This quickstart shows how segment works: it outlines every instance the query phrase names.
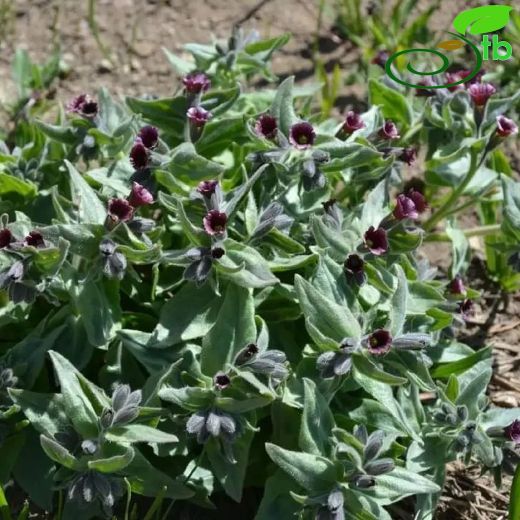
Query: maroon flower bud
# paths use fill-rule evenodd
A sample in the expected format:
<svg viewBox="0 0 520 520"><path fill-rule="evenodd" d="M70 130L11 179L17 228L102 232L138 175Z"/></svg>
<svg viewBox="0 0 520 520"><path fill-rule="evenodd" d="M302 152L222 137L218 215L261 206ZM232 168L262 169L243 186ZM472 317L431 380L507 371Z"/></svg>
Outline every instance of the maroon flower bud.
<svg viewBox="0 0 520 520"><path fill-rule="evenodd" d="M371 61L372 64L375 64L379 66L384 69L385 65L388 60L390 56L389 52L385 50L380 50L376 54Z"/></svg>
<svg viewBox="0 0 520 520"><path fill-rule="evenodd" d="M225 250L223 248L219 247L215 247L211 249L211 255L212 259L218 259L222 258L225 254Z"/></svg>
<svg viewBox="0 0 520 520"><path fill-rule="evenodd" d="M364 266L365 262L359 255L355 254L350 254L344 262L343 266L345 274L348 278L352 278L360 285L365 282L365 277Z"/></svg>
<svg viewBox="0 0 520 520"><path fill-rule="evenodd" d="M353 111L349 111L346 116L342 128L343 131L348 134L352 134L355 131L365 127L365 124L362 119L360 115Z"/></svg>
<svg viewBox="0 0 520 520"><path fill-rule="evenodd" d="M237 355L234 361L235 365L239 366L249 361L253 358L258 354L259 350L257 344L251 343L242 349Z"/></svg>
<svg viewBox="0 0 520 520"><path fill-rule="evenodd" d="M435 95L435 92L426 88L417 88L415 94L418 97L431 97ZM430 87L435 85L434 81L430 78L426 78L426 79L419 81L418 84L419 85L423 87Z"/></svg>
<svg viewBox="0 0 520 520"><path fill-rule="evenodd" d="M395 124L390 119L384 122L383 127L379 130L378 135L382 138L388 140L399 139L400 137L399 131Z"/></svg>
<svg viewBox="0 0 520 520"><path fill-rule="evenodd" d="M90 118L96 116L98 112L98 105L96 101L86 94L82 94L75 97L66 107L67 111L72 113L76 113L85 117Z"/></svg>
<svg viewBox="0 0 520 520"><path fill-rule="evenodd" d="M501 137L507 137L518 133L518 127L514 121L502 115L501 115L496 118L497 128L497 134Z"/></svg>
<svg viewBox="0 0 520 520"><path fill-rule="evenodd" d="M198 128L202 128L208 121L212 117L211 113L200 106L196 106L188 109L187 114L188 119L194 126Z"/></svg>
<svg viewBox="0 0 520 520"><path fill-rule="evenodd" d="M144 168L147 166L149 158L149 152L148 150L140 138L137 138L130 152L130 161L133 167L137 170Z"/></svg>
<svg viewBox="0 0 520 520"><path fill-rule="evenodd" d="M26 245L36 247L36 248L41 247L45 247L45 243L43 237L41 233L37 231L31 231L25 238L25 243Z"/></svg>
<svg viewBox="0 0 520 520"><path fill-rule="evenodd" d="M344 263L344 268L352 273L358 273L363 271L364 267L364 261L359 255L355 254L350 254L347 258Z"/></svg>
<svg viewBox="0 0 520 520"><path fill-rule="evenodd" d="M108 204L108 212L109 216L118 221L122 222L126 222L132 219L134 211L134 207L130 203L130 202L124 199L112 198Z"/></svg>
<svg viewBox="0 0 520 520"><path fill-rule="evenodd" d="M316 135L312 125L309 123L304 121L295 124L291 126L289 139L292 145L299 149L304 149L308 148L312 146L315 140Z"/></svg>
<svg viewBox="0 0 520 520"><path fill-rule="evenodd" d="M484 106L488 100L492 95L496 93L496 88L492 84L488 83L474 83L469 86L467 90L475 105L478 106Z"/></svg>
<svg viewBox="0 0 520 520"><path fill-rule="evenodd" d="M131 192L128 198L128 202L135 208L141 206L152 204L154 201L153 195L143 186L136 182L133 182Z"/></svg>
<svg viewBox="0 0 520 520"><path fill-rule="evenodd" d="M364 235L365 244L372 254L379 256L387 252L389 247L388 244L387 234L386 230L380 227L377 229L373 228L375 227L371 225Z"/></svg>
<svg viewBox="0 0 520 520"><path fill-rule="evenodd" d="M210 198L215 192L216 188L218 185L218 181L216 180L209 180L205 181L201 181L198 186L196 191L205 197Z"/></svg>
<svg viewBox="0 0 520 520"><path fill-rule="evenodd" d="M504 427L504 432L507 437L516 444L520 444L520 420L514 420L510 425L505 428Z"/></svg>
<svg viewBox="0 0 520 520"><path fill-rule="evenodd" d="M472 71L467 69L462 69L446 73L445 78L447 84L454 83L461 81L470 75ZM486 71L482 70L469 81L452 87L448 87L448 90L452 92L463 89L468 86L473 84L480 83L485 72Z"/></svg>
<svg viewBox="0 0 520 520"><path fill-rule="evenodd" d="M392 344L392 337L390 333L386 330L382 329L378 329L371 334L368 338L367 347L370 353L374 355L383 355L387 353L390 349Z"/></svg>
<svg viewBox="0 0 520 520"><path fill-rule="evenodd" d="M419 191L414 189L415 188L410 188L407 193L407 197L409 197L414 203L417 210L419 214L422 214L428 207L425 196Z"/></svg>
<svg viewBox="0 0 520 520"><path fill-rule="evenodd" d="M459 313L462 315L463 319L467 319L473 314L474 310L474 306L473 301L469 299L466 299L459 303L458 308Z"/></svg>
<svg viewBox="0 0 520 520"><path fill-rule="evenodd" d="M400 160L410 165L414 162L415 162L417 156L417 152L415 148L404 148L398 157L399 159Z"/></svg>
<svg viewBox="0 0 520 520"><path fill-rule="evenodd" d="M408 218L413 219L417 219L419 215L417 209L413 200L404 194L399 194L396 199L396 205L393 212L394 217L398 220L402 220Z"/></svg>
<svg viewBox="0 0 520 520"><path fill-rule="evenodd" d="M211 87L211 82L207 76L203 73L197 72L186 75L182 80L186 92L192 94L196 94L207 91Z"/></svg>
<svg viewBox="0 0 520 520"><path fill-rule="evenodd" d="M462 295L466 293L466 289L462 279L460 276L456 276L449 284L449 290L451 294L458 295Z"/></svg>
<svg viewBox="0 0 520 520"><path fill-rule="evenodd" d="M466 70L462 69L457 71L447 72L445 76L445 80L447 84L455 83L465 78L471 72ZM464 88L464 84L459 84L461 85L456 85L448 88L449 91L453 92Z"/></svg>
<svg viewBox="0 0 520 520"><path fill-rule="evenodd" d="M208 234L213 236L218 235L222 235L225 233L227 221L227 216L225 213L214 210L210 210L206 215L203 220L204 229Z"/></svg>
<svg viewBox="0 0 520 520"><path fill-rule="evenodd" d="M87 94L80 94L72 99L66 106L66 111L76 113L80 112L82 106L87 98Z"/></svg>
<svg viewBox="0 0 520 520"><path fill-rule="evenodd" d="M156 147L158 142L158 129L150 125L146 125L140 129L138 136L144 146L149 149L152 149Z"/></svg>
<svg viewBox="0 0 520 520"><path fill-rule="evenodd" d="M231 383L231 381L228 375L222 372L218 372L214 377L214 384L217 389L222 390L228 387Z"/></svg>
<svg viewBox="0 0 520 520"><path fill-rule="evenodd" d="M268 114L263 114L257 119L255 126L255 131L259 136L267 139L271 139L275 137L277 132L277 123L276 118Z"/></svg>
<svg viewBox="0 0 520 520"><path fill-rule="evenodd" d="M14 238L10 230L6 228L0 230L0 249L9 246L10 243L14 241Z"/></svg>

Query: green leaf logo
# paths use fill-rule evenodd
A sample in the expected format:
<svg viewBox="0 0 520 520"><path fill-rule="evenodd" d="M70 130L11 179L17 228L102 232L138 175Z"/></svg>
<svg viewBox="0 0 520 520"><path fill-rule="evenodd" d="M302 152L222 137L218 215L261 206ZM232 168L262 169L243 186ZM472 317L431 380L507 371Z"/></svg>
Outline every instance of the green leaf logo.
<svg viewBox="0 0 520 520"><path fill-rule="evenodd" d="M506 26L509 21L509 14L512 9L510 6L500 5L489 5L466 10L457 15L453 22L453 26L459 33L463 34L467 33L475 35L496 31Z"/></svg>

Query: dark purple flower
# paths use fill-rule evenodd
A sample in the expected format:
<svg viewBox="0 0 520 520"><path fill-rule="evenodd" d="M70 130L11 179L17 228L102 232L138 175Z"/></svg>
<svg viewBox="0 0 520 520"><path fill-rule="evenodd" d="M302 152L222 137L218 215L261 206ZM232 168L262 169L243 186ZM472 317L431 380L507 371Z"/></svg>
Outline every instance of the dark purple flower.
<svg viewBox="0 0 520 520"><path fill-rule="evenodd" d="M518 127L514 121L502 115L501 115L496 118L497 128L497 134L501 137L507 137L518 133Z"/></svg>
<svg viewBox="0 0 520 520"><path fill-rule="evenodd" d="M134 208L127 199L111 198L108 204L108 214L115 220L122 222L126 222L132 219L134 211Z"/></svg>
<svg viewBox="0 0 520 520"><path fill-rule="evenodd" d="M520 420L514 420L510 425L505 428L504 427L504 432L508 438L516 444L520 444Z"/></svg>
<svg viewBox="0 0 520 520"><path fill-rule="evenodd" d="M214 384L217 389L222 390L228 387L231 383L231 381L228 375L222 372L218 372L214 377Z"/></svg>
<svg viewBox="0 0 520 520"><path fill-rule="evenodd" d="M186 75L182 80L186 92L192 94L196 94L207 91L211 87L211 82L207 76L203 73L197 72Z"/></svg>
<svg viewBox="0 0 520 520"><path fill-rule="evenodd" d="M470 71L463 69L455 71L447 72L445 76L445 80L447 84L455 83L462 80L469 75ZM449 91L453 92L464 88L464 84L459 84L461 85L456 85L448 88Z"/></svg>
<svg viewBox="0 0 520 520"><path fill-rule="evenodd" d="M354 254L350 254L344 262L343 266L345 274L349 277L354 279L357 283L361 285L365 280L365 276L364 267L365 263L361 256Z"/></svg>
<svg viewBox="0 0 520 520"><path fill-rule="evenodd" d="M222 235L225 233L227 221L227 215L224 213L217 210L210 210L206 215L203 220L204 230L210 235Z"/></svg>
<svg viewBox="0 0 520 520"><path fill-rule="evenodd" d="M368 338L367 347L370 353L374 355L383 355L387 353L390 349L392 344L392 337L390 333L386 330L382 329L378 329L371 334Z"/></svg>
<svg viewBox="0 0 520 520"><path fill-rule="evenodd" d="M475 105L478 106L484 106L492 95L496 93L496 88L492 84L488 83L474 83L469 86L467 90Z"/></svg>
<svg viewBox="0 0 520 520"><path fill-rule="evenodd" d="M375 64L379 66L384 69L385 65L388 60L390 56L389 52L385 50L381 50L377 52L377 53L373 58L371 62L373 64Z"/></svg>
<svg viewBox="0 0 520 520"><path fill-rule="evenodd" d="M348 134L352 134L355 131L365 127L365 124L362 119L360 115L353 111L349 111L346 115L342 128L343 131Z"/></svg>
<svg viewBox="0 0 520 520"><path fill-rule="evenodd" d="M218 185L218 181L216 180L209 180L205 181L201 181L198 186L196 191L205 197L209 198L214 194L216 189Z"/></svg>
<svg viewBox="0 0 520 520"><path fill-rule="evenodd" d="M399 131L396 125L390 120L386 120L383 126L378 133L381 138L388 140L399 139L400 137Z"/></svg>
<svg viewBox="0 0 520 520"><path fill-rule="evenodd" d="M152 149L156 147L158 142L158 129L150 125L146 125L140 129L138 136L144 146L149 149Z"/></svg>
<svg viewBox="0 0 520 520"><path fill-rule="evenodd" d="M140 138L137 138L130 152L130 161L133 167L137 170L144 168L147 166L149 158L149 152L148 150Z"/></svg>
<svg viewBox="0 0 520 520"><path fill-rule="evenodd" d="M211 255L212 259L218 259L222 258L225 254L225 250L223 248L219 247L215 247L211 249Z"/></svg>
<svg viewBox="0 0 520 520"><path fill-rule="evenodd" d="M404 194L399 194L396 199L396 205L393 212L394 217L398 220L402 220L408 218L413 219L417 219L419 215L417 209L413 200Z"/></svg>
<svg viewBox="0 0 520 520"><path fill-rule="evenodd" d="M82 94L75 97L66 107L68 112L75 113L79 114L85 117L91 118L97 115L98 111L98 105L96 101L87 94Z"/></svg>
<svg viewBox="0 0 520 520"><path fill-rule="evenodd" d="M466 289L462 279L460 276L456 276L449 284L449 290L451 294L458 295L462 295L466 293Z"/></svg>
<svg viewBox="0 0 520 520"><path fill-rule="evenodd" d="M70 112L76 113L80 112L81 108L85 102L87 98L87 94L80 94L72 99L66 106L67 111Z"/></svg>
<svg viewBox="0 0 520 520"><path fill-rule="evenodd" d="M128 202L135 208L141 206L152 204L154 201L153 195L143 186L136 182L133 182L131 192L128 198Z"/></svg>
<svg viewBox="0 0 520 520"><path fill-rule="evenodd" d="M8 246L9 246L10 243L14 241L14 238L10 230L6 228L0 230L0 248L4 248Z"/></svg>
<svg viewBox="0 0 520 520"><path fill-rule="evenodd" d="M312 146L315 140L316 135L313 126L307 122L303 121L292 125L290 131L290 135L289 139L292 145L299 149L304 149L308 148Z"/></svg>
<svg viewBox="0 0 520 520"><path fill-rule="evenodd" d="M410 165L414 162L415 162L417 156L417 152L415 148L404 148L400 154L398 158L402 161Z"/></svg>
<svg viewBox="0 0 520 520"><path fill-rule="evenodd" d="M407 197L411 199L414 203L417 210L419 214L423 213L427 209L428 205L427 204L426 199L422 193L414 188L410 188L406 193Z"/></svg>
<svg viewBox="0 0 520 520"><path fill-rule="evenodd" d="M276 118L268 114L263 114L257 119L255 126L255 130L258 135L267 139L271 139L275 137L277 132L277 123Z"/></svg>
<svg viewBox="0 0 520 520"><path fill-rule="evenodd" d="M212 116L211 112L206 110L200 106L196 106L188 109L187 116L189 120L195 127L200 128L204 126Z"/></svg>
<svg viewBox="0 0 520 520"><path fill-rule="evenodd" d="M97 102L91 99L90 99L84 103L81 110L81 115L85 116L83 117L91 118L95 117L98 113L99 108Z"/></svg>
<svg viewBox="0 0 520 520"><path fill-rule="evenodd" d="M365 244L372 254L379 256L387 252L389 247L388 244L387 234L386 230L380 227L377 229L373 228L375 227L371 225L364 235Z"/></svg>
<svg viewBox="0 0 520 520"><path fill-rule="evenodd" d="M462 69L446 73L445 77L446 83L455 83L464 79L470 75L472 71L467 69ZM485 70L480 70L477 75L467 82L452 87L448 87L448 90L452 92L466 88L470 85L480 83L483 75L485 74Z"/></svg>
<svg viewBox="0 0 520 520"><path fill-rule="evenodd" d="M45 247L45 243L42 235L40 232L33 230L25 237L25 243L26 245L36 247L36 248L41 247Z"/></svg>
<svg viewBox="0 0 520 520"><path fill-rule="evenodd" d="M466 299L459 303L458 308L458 312L462 315L463 319L467 319L473 314L474 310L474 306L473 301L469 299Z"/></svg>

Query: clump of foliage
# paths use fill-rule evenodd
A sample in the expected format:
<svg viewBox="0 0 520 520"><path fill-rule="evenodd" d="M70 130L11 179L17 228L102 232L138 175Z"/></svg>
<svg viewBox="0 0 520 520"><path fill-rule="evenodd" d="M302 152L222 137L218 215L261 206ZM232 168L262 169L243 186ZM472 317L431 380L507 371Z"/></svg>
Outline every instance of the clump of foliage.
<svg viewBox="0 0 520 520"><path fill-rule="evenodd" d="M408 497L418 519L432 519L442 490L448 461L477 462L501 484L501 474L514 472L519 456L520 410L495 408L485 395L492 371L490 347L475 351L455 339L479 294L463 281L469 251L468 236L492 234L486 242L491 275L505 287L517 288L520 227L520 185L514 178L500 143L516 136L516 123L505 115L517 97L504 98L480 82L464 90L427 92L426 98L407 94L376 80L369 81L369 109L364 113L348 112L342 122L313 113L313 89L296 89L290 77L273 90L244 89L253 73L260 71L271 80L270 55L288 39L259 40L236 31L226 45L189 45L193 64L167 54L184 79L178 93L171 98L114 100L106 90L75 97L51 124L28 115L12 146L0 142L0 285L2 336L0 364L0 479L8 498L13 488L23 491L32 503L64 519L168 517L169 511L187 502L211 509L213 497L224 494L239 502L248 488L264 488L255 518L390 519L393 505ZM447 277L420 256L423 241L452 241L453 261ZM467 207L479 207L483 226L465 231L456 220ZM419 151L425 174L420 180L408 175Z"/></svg>

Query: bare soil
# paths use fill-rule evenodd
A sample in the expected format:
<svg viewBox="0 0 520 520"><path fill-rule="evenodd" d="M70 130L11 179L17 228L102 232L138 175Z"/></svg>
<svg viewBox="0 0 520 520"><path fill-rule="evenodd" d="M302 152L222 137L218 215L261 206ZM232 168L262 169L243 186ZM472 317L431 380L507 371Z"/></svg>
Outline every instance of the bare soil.
<svg viewBox="0 0 520 520"><path fill-rule="evenodd" d="M0 105L14 99L14 85L10 80L10 65L16 48L26 49L34 61L43 62L59 44L70 72L57 82L55 95L64 100L82 92L94 92L103 85L116 94L153 94L164 97L174 91L179 80L162 51L162 46L181 55L186 42L209 43L214 39L227 37L235 24L242 24L245 28L257 29L264 38L291 31L292 41L274 57L273 70L281 76L295 75L298 81L314 80L313 45L317 45L321 59L329 70L337 62L345 69L359 58L357 49L334 33L329 0L320 24L317 0L101 0L95 1L94 25L89 24L88 0L0 0ZM515 407L520 405L520 298L518 294L505 297L486 276L477 246L470 281L471 286L483 291L476 313L464 331L465 340L477 349L490 344L494 347L495 374L489 391L491 400L499 406ZM479 476L474 469L455 464L450 468L448 481L438 516L441 520L504 520L507 516L509 480L501 491L496 491L488 478ZM431 21L434 28L447 30L455 14L463 9L480 5L482 1L442 0L440 13ZM347 104L363 103L365 85L345 85L341 92L338 109L343 110ZM433 263L445 269L448 252L435 246L425 250ZM240 517L247 520L251 513L240 511ZM403 512L402 519L411 520L413 515ZM419 7L423 9L431 3L423 0Z"/></svg>

